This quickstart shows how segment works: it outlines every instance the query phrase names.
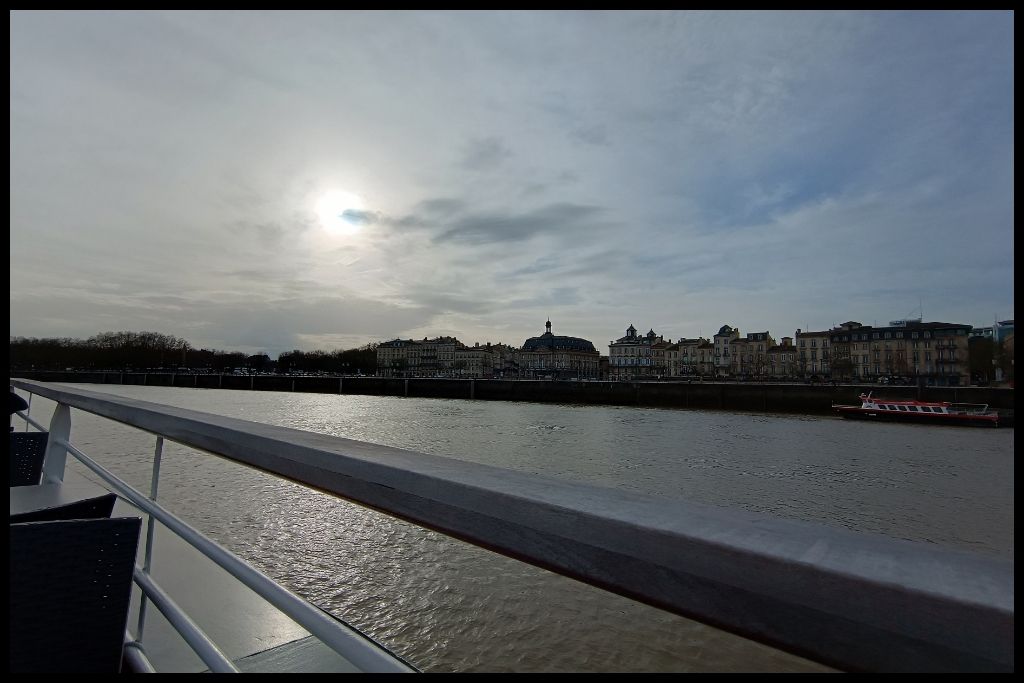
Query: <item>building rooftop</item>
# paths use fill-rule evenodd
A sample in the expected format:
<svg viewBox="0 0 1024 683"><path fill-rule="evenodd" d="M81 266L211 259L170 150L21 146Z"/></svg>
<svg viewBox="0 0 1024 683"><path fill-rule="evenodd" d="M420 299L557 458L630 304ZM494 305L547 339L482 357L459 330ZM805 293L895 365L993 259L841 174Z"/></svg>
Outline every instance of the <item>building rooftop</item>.
<svg viewBox="0 0 1024 683"><path fill-rule="evenodd" d="M522 351L527 352L531 351L560 350L567 350L594 353L598 353L592 342L581 338L566 336L557 336L552 334L550 320L546 323L547 331L540 336L527 339L523 344Z"/></svg>

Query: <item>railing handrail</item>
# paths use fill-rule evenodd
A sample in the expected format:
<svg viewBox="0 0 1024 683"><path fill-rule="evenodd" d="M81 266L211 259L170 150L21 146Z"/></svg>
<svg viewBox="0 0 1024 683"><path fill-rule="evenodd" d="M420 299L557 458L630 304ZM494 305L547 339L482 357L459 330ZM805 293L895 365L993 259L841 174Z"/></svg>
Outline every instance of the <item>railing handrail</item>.
<svg viewBox="0 0 1024 683"><path fill-rule="evenodd" d="M358 631L340 623L327 613L303 599L244 561L126 483L114 476L70 443L58 442L127 500L143 511L155 517L171 531L194 547L237 579L362 670L373 672L410 672L412 668ZM136 572L136 582L151 599L160 589L154 582L137 580L143 572ZM180 633L185 634L178 625L185 622L180 617L184 613L165 598L164 602L180 615L171 620ZM191 646L200 639L186 638ZM206 663L210 663L203 653L196 649Z"/></svg>
<svg viewBox="0 0 1024 683"><path fill-rule="evenodd" d="M820 525L608 489L331 436L241 420L58 385L12 379L11 384L28 391L305 484L521 560L842 669L890 671L1013 671L1013 562Z"/></svg>

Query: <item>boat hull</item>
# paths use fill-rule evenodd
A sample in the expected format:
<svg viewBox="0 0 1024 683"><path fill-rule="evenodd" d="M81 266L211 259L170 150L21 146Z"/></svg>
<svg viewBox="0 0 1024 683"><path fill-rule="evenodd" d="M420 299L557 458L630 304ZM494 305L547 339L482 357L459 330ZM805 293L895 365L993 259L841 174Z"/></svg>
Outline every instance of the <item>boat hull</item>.
<svg viewBox="0 0 1024 683"><path fill-rule="evenodd" d="M907 422L921 424L965 426L999 427L999 416L995 414L985 414L981 415L971 414L918 413L906 411L895 411L861 407L857 406L834 406L835 413L845 418L885 421Z"/></svg>

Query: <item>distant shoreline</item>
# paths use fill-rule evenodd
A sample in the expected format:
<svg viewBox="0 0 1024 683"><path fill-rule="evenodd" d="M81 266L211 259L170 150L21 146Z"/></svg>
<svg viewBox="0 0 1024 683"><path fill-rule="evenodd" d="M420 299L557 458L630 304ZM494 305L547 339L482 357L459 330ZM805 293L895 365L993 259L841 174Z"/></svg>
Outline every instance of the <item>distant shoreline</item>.
<svg viewBox="0 0 1024 683"><path fill-rule="evenodd" d="M92 372L22 371L10 373L12 377L51 382L314 393L394 396L405 397L493 400L692 409L708 409L817 415L833 415L832 404L859 404L858 396L865 391L883 391L886 397L958 402L985 403L1012 419L1014 403L1013 388L883 386L842 384L762 383L679 381L608 381L394 378L359 376L317 376Z"/></svg>

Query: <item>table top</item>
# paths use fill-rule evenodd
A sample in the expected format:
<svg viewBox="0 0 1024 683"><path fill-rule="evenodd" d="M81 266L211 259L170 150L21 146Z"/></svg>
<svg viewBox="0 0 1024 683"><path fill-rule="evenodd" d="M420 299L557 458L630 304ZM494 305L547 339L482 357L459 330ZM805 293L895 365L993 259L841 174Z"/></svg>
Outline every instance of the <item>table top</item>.
<svg viewBox="0 0 1024 683"><path fill-rule="evenodd" d="M100 498L110 494L107 489L73 472L67 472L63 483L46 483L38 485L10 487L10 515L19 514L56 507L86 500Z"/></svg>

